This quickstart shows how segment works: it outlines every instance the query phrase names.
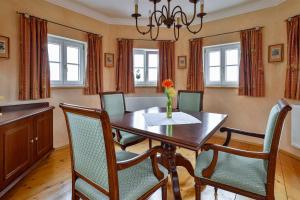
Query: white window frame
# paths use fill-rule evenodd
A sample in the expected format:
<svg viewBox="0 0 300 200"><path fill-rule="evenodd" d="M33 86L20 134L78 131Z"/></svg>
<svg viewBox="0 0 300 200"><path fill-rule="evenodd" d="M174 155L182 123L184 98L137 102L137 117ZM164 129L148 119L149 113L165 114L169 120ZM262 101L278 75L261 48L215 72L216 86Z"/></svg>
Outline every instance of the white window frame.
<svg viewBox="0 0 300 200"><path fill-rule="evenodd" d="M230 87L237 88L239 85L239 81L236 82L229 82L225 80L226 74L226 56L225 54L226 50L234 49L238 49L238 67L240 71L240 58L241 56L240 43L229 43L227 44L217 45L204 47L203 55L204 61L203 60L204 65L205 75L205 83L206 87ZM219 81L210 81L209 78L209 71L210 73L209 67L210 69L209 62L209 52L220 51L221 57L220 64L221 76L221 80ZM239 80L239 76L238 79Z"/></svg>
<svg viewBox="0 0 300 200"><path fill-rule="evenodd" d="M49 34L48 35L48 44L58 44L60 47L60 62L55 62L60 64L59 69L60 67L60 79L59 81L55 81L51 80L51 87L84 87L86 70L86 54L85 50L87 44L84 42L62 37ZM67 64L73 64L71 63L67 63L67 47L77 47L79 50L79 64L78 62L79 68L79 81L68 81L67 78ZM54 62L49 59L49 67L51 62L53 63Z"/></svg>
<svg viewBox="0 0 300 200"><path fill-rule="evenodd" d="M157 54L158 56L158 60L157 73L159 73L159 50L157 49L150 49L138 48L134 48L133 51L133 56L137 54L145 55L144 56L144 82L135 82L135 87L156 87L157 85L157 81L150 81L148 80L149 68L152 68L148 66L148 61L150 53L151 54ZM134 62L134 57L133 60ZM134 69L135 71L135 66ZM135 80L135 77L134 78Z"/></svg>

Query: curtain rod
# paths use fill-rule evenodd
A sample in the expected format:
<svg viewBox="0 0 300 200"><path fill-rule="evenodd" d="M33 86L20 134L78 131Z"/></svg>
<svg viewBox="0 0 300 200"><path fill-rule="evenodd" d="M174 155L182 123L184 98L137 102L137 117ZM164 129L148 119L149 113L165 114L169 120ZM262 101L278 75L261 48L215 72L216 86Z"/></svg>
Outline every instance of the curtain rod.
<svg viewBox="0 0 300 200"><path fill-rule="evenodd" d="M190 41L197 39L206 38L214 37L228 34L237 33L243 31L254 29L258 30L264 28L263 26L257 26L257 27L245 29L239 30L228 32L217 34L205 36L201 37L195 38L190 39Z"/></svg>
<svg viewBox="0 0 300 200"><path fill-rule="evenodd" d="M128 40L143 41L150 41L154 42L159 41L169 41L176 42L173 40L158 40L144 39L139 39L125 38L117 38L118 41L121 40L125 39L123 40Z"/></svg>
<svg viewBox="0 0 300 200"><path fill-rule="evenodd" d="M287 18L289 19L284 20L287 22L292 20L292 18L299 17L300 17L300 14L294 16Z"/></svg>
<svg viewBox="0 0 300 200"><path fill-rule="evenodd" d="M102 37L102 35L100 34L89 32L81 29L66 25L56 22L45 19L30 15L28 13L24 13L20 12L17 11L16 13L20 15L25 15L27 17L31 16L33 17L47 21L49 23L50 23L61 26L72 29L78 31L90 34L93 34L98 35Z"/></svg>

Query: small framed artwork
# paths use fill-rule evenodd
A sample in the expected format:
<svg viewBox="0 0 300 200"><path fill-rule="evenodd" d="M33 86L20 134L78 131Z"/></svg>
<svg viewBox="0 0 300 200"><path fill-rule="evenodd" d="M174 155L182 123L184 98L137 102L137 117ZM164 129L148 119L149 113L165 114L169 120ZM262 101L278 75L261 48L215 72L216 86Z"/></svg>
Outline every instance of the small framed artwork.
<svg viewBox="0 0 300 200"><path fill-rule="evenodd" d="M9 38L4 36L0 36L0 58L9 58Z"/></svg>
<svg viewBox="0 0 300 200"><path fill-rule="evenodd" d="M109 67L114 67L114 54L110 53L105 53L105 66L111 68Z"/></svg>
<svg viewBox="0 0 300 200"><path fill-rule="evenodd" d="M284 58L284 44L275 44L277 45L273 45L269 46L269 48L268 59L269 63L278 62L283 62Z"/></svg>
<svg viewBox="0 0 300 200"><path fill-rule="evenodd" d="M187 66L187 57L185 56L178 56L178 69L185 69Z"/></svg>

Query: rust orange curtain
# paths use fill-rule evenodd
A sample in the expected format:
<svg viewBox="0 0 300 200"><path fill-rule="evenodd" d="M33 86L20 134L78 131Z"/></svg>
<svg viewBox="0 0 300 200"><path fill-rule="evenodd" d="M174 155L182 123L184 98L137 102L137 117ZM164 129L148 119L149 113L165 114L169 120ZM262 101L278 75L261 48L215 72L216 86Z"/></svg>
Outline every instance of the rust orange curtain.
<svg viewBox="0 0 300 200"><path fill-rule="evenodd" d="M50 97L50 71L48 59L48 52L47 45L48 47L47 32L47 21L33 17L32 16L28 17L24 15L20 15L20 34L21 32L20 45L21 52L20 58L19 81L19 99L22 100L41 99Z"/></svg>
<svg viewBox="0 0 300 200"><path fill-rule="evenodd" d="M203 46L203 41L200 37L200 39L197 39L190 41L190 65L188 70L187 85L187 90L202 91L203 93L204 89L203 68L203 56L202 52Z"/></svg>
<svg viewBox="0 0 300 200"><path fill-rule="evenodd" d="M239 95L258 97L263 97L265 94L264 68L262 57L262 29L251 29L249 30L241 31L240 35L241 37L241 57L240 68Z"/></svg>
<svg viewBox="0 0 300 200"><path fill-rule="evenodd" d="M118 51L117 58L116 79L116 87L117 91L121 91L125 93L134 93L135 91L134 80L133 59L133 40L121 39L122 40L118 40Z"/></svg>
<svg viewBox="0 0 300 200"><path fill-rule="evenodd" d="M286 74L285 93L285 97L291 99L300 100L300 75L299 71L300 67L300 17L299 16L295 17L294 17L290 20L287 23L288 49L288 65Z"/></svg>
<svg viewBox="0 0 300 200"><path fill-rule="evenodd" d="M102 56L102 37L99 36L95 34L88 34L88 50L87 59L86 80L86 85L84 90L84 94L89 95L94 95L98 94L103 91L103 77Z"/></svg>
<svg viewBox="0 0 300 200"><path fill-rule="evenodd" d="M175 43L172 41L160 41L159 44L159 68L158 79L157 92L163 92L162 84L163 80L168 79L174 80L172 81L175 82Z"/></svg>

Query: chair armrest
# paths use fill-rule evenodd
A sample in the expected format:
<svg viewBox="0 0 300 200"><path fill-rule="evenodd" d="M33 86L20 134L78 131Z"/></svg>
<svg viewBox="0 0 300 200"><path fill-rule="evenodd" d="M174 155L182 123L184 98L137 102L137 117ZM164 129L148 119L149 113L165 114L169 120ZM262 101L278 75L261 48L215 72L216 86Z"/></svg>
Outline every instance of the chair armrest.
<svg viewBox="0 0 300 200"><path fill-rule="evenodd" d="M163 151L163 149L159 146L157 146L150 149L144 153L131 159L126 160L117 162L117 170L121 170L126 169L133 166L138 164L142 162L150 157L151 159L151 160L153 171L156 177L160 180L164 177L164 175L160 170L158 166L157 157L157 153L162 153Z"/></svg>
<svg viewBox="0 0 300 200"><path fill-rule="evenodd" d="M208 178L210 178L212 175L216 166L218 159L218 154L219 152L223 152L236 155L245 157L252 158L267 160L269 159L269 153L259 152L249 151L237 149L220 145L212 144L205 144L202 149L206 151L211 150L213 150L213 158L209 166L205 169L202 172L203 177Z"/></svg>
<svg viewBox="0 0 300 200"><path fill-rule="evenodd" d="M206 144L203 146L203 150L208 151L208 150L212 150L220 152L223 152L240 156L251 158L253 158L267 160L269 159L269 153L262 152L250 151L233 148L220 145L214 144Z"/></svg>
<svg viewBox="0 0 300 200"><path fill-rule="evenodd" d="M117 140L119 143L122 137L120 133L120 130L116 129L115 128L116 132L117 133L115 133L117 137Z"/></svg>
<svg viewBox="0 0 300 200"><path fill-rule="evenodd" d="M261 134L250 132L245 131L237 129L230 128L226 127L222 127L220 130L220 132L227 132L227 135L225 143L224 142L223 146L228 146L230 142L232 133L241 134L239 135L244 135L248 136L253 137L264 139L265 137L265 135L263 134Z"/></svg>

